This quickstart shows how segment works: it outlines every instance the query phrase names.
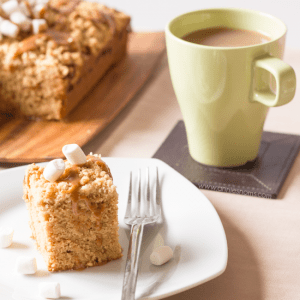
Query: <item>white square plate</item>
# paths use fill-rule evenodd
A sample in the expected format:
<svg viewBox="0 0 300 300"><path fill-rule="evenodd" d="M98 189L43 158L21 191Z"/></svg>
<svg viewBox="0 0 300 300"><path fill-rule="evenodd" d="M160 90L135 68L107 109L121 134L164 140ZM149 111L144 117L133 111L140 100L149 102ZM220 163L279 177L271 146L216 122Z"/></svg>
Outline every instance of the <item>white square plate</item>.
<svg viewBox="0 0 300 300"><path fill-rule="evenodd" d="M123 257L102 266L90 268L80 271L68 271L56 273L51 273L47 271L45 263L35 247L34 241L30 239L31 232L28 223L28 216L25 204L22 198L22 183L26 167L20 167L0 172L0 226L12 226L15 230L13 246L5 249L0 249L0 297L5 295L5 299L32 300L39 299L37 286L39 282L48 281L57 281L61 284L62 299L82 300L111 299L120 300L130 229L123 221L127 202L130 169L135 172L140 168L150 167L150 177L158 166L164 222L161 224L145 228L140 260L140 267L137 286L136 299L160 299L183 291L203 283L220 275L226 269L228 252L225 233L217 212L207 198L191 183L181 175L162 161L154 159L103 158L110 168L119 194L119 202L120 242L123 249ZM17 275L14 270L15 260L20 255L33 255L37 258L38 272L34 275ZM152 251L156 246L164 243L174 249L174 258L164 265L160 266L151 265L149 258ZM151 181L151 188L154 192L154 185Z"/></svg>

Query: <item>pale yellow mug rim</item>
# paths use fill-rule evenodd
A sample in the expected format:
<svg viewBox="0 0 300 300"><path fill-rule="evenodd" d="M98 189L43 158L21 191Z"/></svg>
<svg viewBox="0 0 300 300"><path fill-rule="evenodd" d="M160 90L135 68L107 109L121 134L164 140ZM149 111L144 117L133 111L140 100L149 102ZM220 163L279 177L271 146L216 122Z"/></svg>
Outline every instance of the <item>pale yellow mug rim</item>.
<svg viewBox="0 0 300 300"><path fill-rule="evenodd" d="M171 35L172 38L174 38L181 43L188 45L192 47L215 50L228 51L251 48L258 47L262 45L267 45L273 43L277 41L284 36L287 32L287 26L283 21L276 17L270 14L263 12L249 9L237 8L210 8L208 9L204 9L191 11L180 15L175 17L167 23L165 30L166 33ZM217 12L215 11L227 12L225 11L238 12L252 14L256 14L262 16L262 17L271 19L275 21L280 24L283 28L283 32L275 38L273 38L269 41L262 44L257 44L248 46L232 47L228 47L210 46L192 43L184 40L182 38L178 37L172 32L170 28L173 23L186 16L198 13L213 12Z"/></svg>

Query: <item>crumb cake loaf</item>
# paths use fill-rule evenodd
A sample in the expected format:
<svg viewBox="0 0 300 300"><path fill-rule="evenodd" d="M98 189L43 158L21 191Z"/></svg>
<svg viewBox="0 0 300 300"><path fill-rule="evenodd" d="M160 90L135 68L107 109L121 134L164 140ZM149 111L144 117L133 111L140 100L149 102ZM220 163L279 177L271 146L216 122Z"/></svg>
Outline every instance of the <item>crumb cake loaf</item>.
<svg viewBox="0 0 300 300"><path fill-rule="evenodd" d="M66 116L104 75L110 67L116 64L125 56L128 33L130 29L130 17L123 13L105 6L101 4L77 0L31 0L25 1L10 0L0 5L0 110L10 115L19 114L38 119L59 120Z"/></svg>
<svg viewBox="0 0 300 300"><path fill-rule="evenodd" d="M122 253L118 238L118 195L109 168L98 155L87 155L85 164L75 165L65 161L65 169L61 176L54 182L47 181L43 175L44 168L33 164L29 166L26 172L23 185L24 191L24 197L29 213L32 236L36 241L37 247L43 256L49 271L56 271L80 269L100 265L104 263L121 257Z"/></svg>

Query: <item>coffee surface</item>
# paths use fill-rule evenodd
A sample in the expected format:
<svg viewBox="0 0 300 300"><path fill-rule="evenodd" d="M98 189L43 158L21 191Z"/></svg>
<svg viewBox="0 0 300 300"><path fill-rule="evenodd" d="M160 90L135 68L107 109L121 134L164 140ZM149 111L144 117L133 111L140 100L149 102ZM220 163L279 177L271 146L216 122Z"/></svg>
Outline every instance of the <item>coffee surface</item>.
<svg viewBox="0 0 300 300"><path fill-rule="evenodd" d="M182 37L183 40L198 44L210 46L223 47L239 47L260 44L267 42L271 40L271 38L260 33L255 31L240 29L236 29L225 27L212 27L194 31L187 34Z"/></svg>

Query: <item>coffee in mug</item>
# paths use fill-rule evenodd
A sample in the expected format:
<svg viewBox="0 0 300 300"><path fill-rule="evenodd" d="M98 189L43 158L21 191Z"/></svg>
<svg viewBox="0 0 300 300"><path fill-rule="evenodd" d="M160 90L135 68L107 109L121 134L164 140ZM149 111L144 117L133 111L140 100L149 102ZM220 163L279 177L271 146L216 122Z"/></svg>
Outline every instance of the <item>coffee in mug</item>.
<svg viewBox="0 0 300 300"><path fill-rule="evenodd" d="M212 27L210 28L206 28L194 31L183 36L182 39L190 42L203 45L219 47L240 47L261 44L272 40L270 37L258 32L250 30L229 28L230 27Z"/></svg>

